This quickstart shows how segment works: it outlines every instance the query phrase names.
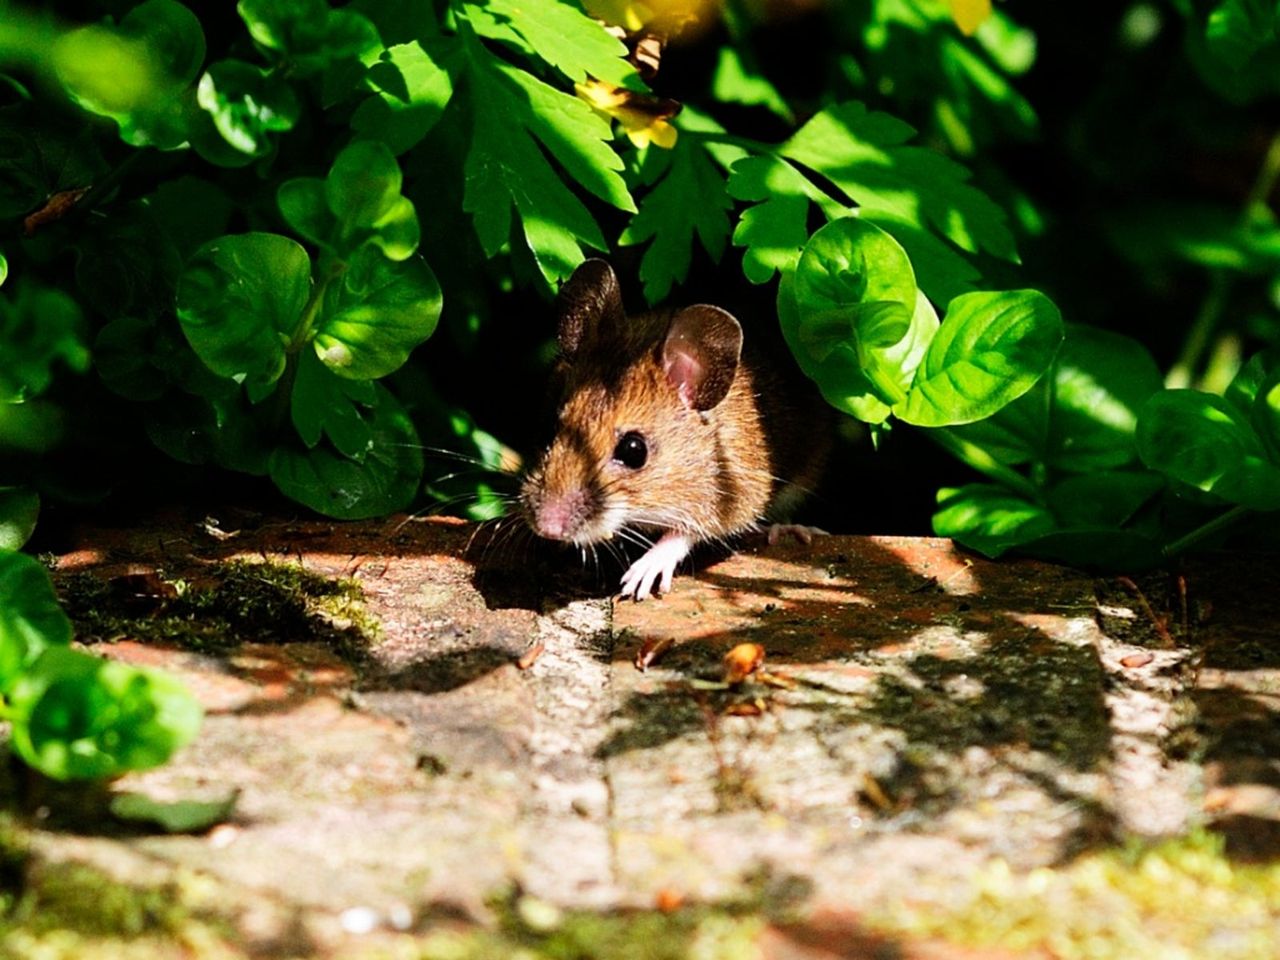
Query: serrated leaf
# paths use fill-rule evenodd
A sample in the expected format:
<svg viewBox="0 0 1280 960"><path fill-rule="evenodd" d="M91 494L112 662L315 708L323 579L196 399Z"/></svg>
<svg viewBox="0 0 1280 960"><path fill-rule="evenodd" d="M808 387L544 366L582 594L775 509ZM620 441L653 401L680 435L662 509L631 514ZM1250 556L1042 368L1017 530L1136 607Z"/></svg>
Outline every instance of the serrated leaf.
<svg viewBox="0 0 1280 960"><path fill-rule="evenodd" d="M634 66L625 60L627 50L624 44L605 30L602 24L583 13L577 6L557 0L488 0L482 5L486 16L471 18L478 34L507 40L507 29L516 32L539 57L558 69L573 82L581 82L590 75L618 86L640 87ZM479 5L467 3L463 5L469 16Z"/></svg>
<svg viewBox="0 0 1280 960"><path fill-rule="evenodd" d="M315 330L314 350L327 367L338 375L358 380L381 378L403 365L412 349L431 335L440 316L443 298L434 274L421 256L398 262L387 259L377 248L366 246L353 257L339 287L327 301L325 311Z"/></svg>
<svg viewBox="0 0 1280 960"><path fill-rule="evenodd" d="M493 257L510 241L513 213L517 213L524 238L541 272L550 282L566 278L584 257L583 247L606 250L605 240L589 211L549 164L534 135L551 151L566 151L576 146L577 154L594 157L612 140L609 125L577 99L546 87L472 43L467 48L467 74L471 83L471 102L474 106L471 144L465 160L464 210L473 215L477 236L487 256ZM612 184L621 180L606 164L592 174L595 187L623 202ZM561 104L563 111L554 119L538 115L531 107L530 90L541 90L536 95Z"/></svg>
<svg viewBox="0 0 1280 960"><path fill-rule="evenodd" d="M365 456L359 461L340 455L322 446L306 451L285 447L278 447L270 457L270 475L280 490L293 499L325 515L341 519L365 519L405 508L417 491L423 469L423 454L411 419L390 393L379 384L374 384L375 402L370 410L360 414L367 419L372 436L372 442Z"/></svg>
<svg viewBox="0 0 1280 960"><path fill-rule="evenodd" d="M869 110L860 102L847 102L818 113L779 149L782 154L824 175L857 203L863 215L883 225L894 222L940 235L969 253L984 252L1005 260L1017 261L1016 247L1002 210L982 192L967 183L969 171L935 151L906 143L916 132L910 126L886 114ZM926 293L937 299L940 285L949 279L913 259L918 281ZM910 254L911 244L899 237Z"/></svg>
<svg viewBox="0 0 1280 960"><path fill-rule="evenodd" d="M895 406L894 412L901 420L921 426L942 426L967 423L990 415L1028 391L1049 368L1064 337L1061 315L1052 301L1036 290L970 293L953 300L915 375L906 400Z"/></svg>
<svg viewBox="0 0 1280 960"><path fill-rule="evenodd" d="M791 122L793 118L792 111L774 85L759 73L748 69L738 50L726 45L721 50L712 81L712 93L717 101L739 103L751 106L763 106L785 121Z"/></svg>
<svg viewBox="0 0 1280 960"><path fill-rule="evenodd" d="M453 80L450 61L455 49L451 40L446 42L410 43L393 46L384 51L379 61L369 67L364 83L375 92L358 106L351 119L351 127L362 136L384 142L397 156L419 143L441 117L453 94Z"/></svg>
<svg viewBox="0 0 1280 960"><path fill-rule="evenodd" d="M220 376L274 382L284 370L285 353L311 292L311 261L305 250L293 240L276 234L250 233L222 237L202 247L190 261L180 280L177 292L177 312L189 344L208 368Z"/></svg>
<svg viewBox="0 0 1280 960"><path fill-rule="evenodd" d="M618 240L620 246L636 245L651 241L642 258L639 272L647 301L652 304L664 299L673 285L684 280L690 267L695 236L713 260L718 261L723 254L730 231L728 213L733 204L727 192L724 175L701 142L692 137L681 137L672 150L648 149L639 174L643 182L655 184L641 200L638 211Z"/></svg>
<svg viewBox="0 0 1280 960"><path fill-rule="evenodd" d="M751 283L767 283L776 272L787 273L794 269L809 235L807 221L810 201L822 204L830 217L834 211L850 212L831 202L791 165L778 157L763 155L743 158L733 164L726 185L729 196L754 203L743 210L733 234L733 244L746 248L743 257L743 273Z"/></svg>

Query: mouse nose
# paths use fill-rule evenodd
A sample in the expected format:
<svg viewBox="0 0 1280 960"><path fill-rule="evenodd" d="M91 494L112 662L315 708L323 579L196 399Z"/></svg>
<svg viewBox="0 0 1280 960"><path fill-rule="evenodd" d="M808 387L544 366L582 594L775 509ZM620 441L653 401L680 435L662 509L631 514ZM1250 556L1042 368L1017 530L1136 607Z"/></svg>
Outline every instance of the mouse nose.
<svg viewBox="0 0 1280 960"><path fill-rule="evenodd" d="M581 489L544 498L535 512L535 529L539 535L550 539L569 540L576 533L586 515L587 507L587 493Z"/></svg>

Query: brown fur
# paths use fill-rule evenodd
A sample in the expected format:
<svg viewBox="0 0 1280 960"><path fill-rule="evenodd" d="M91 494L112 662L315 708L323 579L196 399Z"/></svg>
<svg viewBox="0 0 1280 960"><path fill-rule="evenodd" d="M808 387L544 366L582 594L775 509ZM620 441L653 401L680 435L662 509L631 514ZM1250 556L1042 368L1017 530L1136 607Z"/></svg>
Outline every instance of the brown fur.
<svg viewBox="0 0 1280 960"><path fill-rule="evenodd" d="M524 482L522 498L532 526L544 502L568 496L581 505L569 539L583 545L609 539L622 529L646 531L674 529L698 541L720 540L756 527L786 484L809 488L816 482L830 444L829 410L810 385L790 384L773 369L745 359L738 364L725 398L705 412L688 408L663 369L663 345L675 312L661 311L622 319L619 308L613 320L585 330L575 321L572 354L564 358L556 372L563 385L556 437ZM619 439L632 430L644 435L649 458L635 471L611 459ZM613 308L593 303L592 309L608 317Z"/></svg>

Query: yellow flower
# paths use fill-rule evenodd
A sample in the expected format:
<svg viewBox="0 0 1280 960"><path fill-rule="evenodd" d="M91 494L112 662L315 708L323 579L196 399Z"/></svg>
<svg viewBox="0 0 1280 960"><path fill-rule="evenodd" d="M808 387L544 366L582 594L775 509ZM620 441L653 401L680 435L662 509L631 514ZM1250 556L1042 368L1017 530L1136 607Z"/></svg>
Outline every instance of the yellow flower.
<svg viewBox="0 0 1280 960"><path fill-rule="evenodd" d="M628 33L636 33L654 18L654 12L650 7L632 0L585 0L584 5L591 16L608 24L625 28Z"/></svg>
<svg viewBox="0 0 1280 960"><path fill-rule="evenodd" d="M653 97L619 88L595 79L589 79L584 83L575 84L577 95L603 116L617 120L632 143L642 148L651 143L670 150L677 141L678 129L668 121L680 110L680 105L674 101Z"/></svg>
<svg viewBox="0 0 1280 960"><path fill-rule="evenodd" d="M992 12L992 0L950 0L950 4L953 18L960 30L967 36L973 35L985 20L989 18Z"/></svg>

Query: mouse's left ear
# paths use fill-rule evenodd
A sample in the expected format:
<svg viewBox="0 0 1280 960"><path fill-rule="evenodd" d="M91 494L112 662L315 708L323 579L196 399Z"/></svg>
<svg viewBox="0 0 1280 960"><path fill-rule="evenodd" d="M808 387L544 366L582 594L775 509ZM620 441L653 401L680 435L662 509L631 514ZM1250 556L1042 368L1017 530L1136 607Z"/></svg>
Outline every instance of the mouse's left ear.
<svg viewBox="0 0 1280 960"><path fill-rule="evenodd" d="M571 276L560 289L557 300L559 319L557 338L562 356L571 360L583 349L599 339L602 331L607 333L620 327L625 316L619 284L616 275L608 263L600 259L589 259L577 267Z"/></svg>
<svg viewBox="0 0 1280 960"><path fill-rule="evenodd" d="M741 352L743 337L741 326L733 316L723 309L708 305L696 305L678 311L672 319L662 350L662 357L665 373L686 406L699 411L711 409L720 403L727 394L735 376Z"/></svg>

